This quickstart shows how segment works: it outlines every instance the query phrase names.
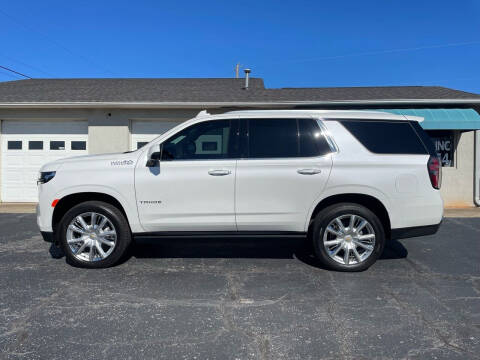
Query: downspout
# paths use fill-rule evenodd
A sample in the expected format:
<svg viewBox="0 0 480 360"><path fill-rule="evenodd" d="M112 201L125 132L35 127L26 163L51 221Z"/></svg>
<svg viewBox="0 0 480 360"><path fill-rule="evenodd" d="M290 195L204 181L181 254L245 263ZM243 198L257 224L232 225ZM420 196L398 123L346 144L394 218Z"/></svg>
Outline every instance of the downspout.
<svg viewBox="0 0 480 360"><path fill-rule="evenodd" d="M475 200L474 198L475 205L480 207L480 130L476 130L475 133L475 151L474 172L474 186Z"/></svg>

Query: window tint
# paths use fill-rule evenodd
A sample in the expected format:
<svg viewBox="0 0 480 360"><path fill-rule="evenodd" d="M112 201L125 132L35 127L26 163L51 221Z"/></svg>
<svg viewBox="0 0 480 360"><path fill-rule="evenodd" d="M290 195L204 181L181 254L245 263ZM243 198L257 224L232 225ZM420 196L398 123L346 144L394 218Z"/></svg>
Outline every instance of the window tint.
<svg viewBox="0 0 480 360"><path fill-rule="evenodd" d="M147 144L149 143L147 142L137 142L137 149L139 149L146 145Z"/></svg>
<svg viewBox="0 0 480 360"><path fill-rule="evenodd" d="M71 150L86 150L86 141L72 141L71 144Z"/></svg>
<svg viewBox="0 0 480 360"><path fill-rule="evenodd" d="M202 151L217 151L218 147L218 143L216 142L212 142L206 141L202 143Z"/></svg>
<svg viewBox="0 0 480 360"><path fill-rule="evenodd" d="M431 155L435 155L436 153L436 147L431 137L427 133L420 125L417 121L412 121L411 123L414 128L424 144L428 151Z"/></svg>
<svg viewBox="0 0 480 360"><path fill-rule="evenodd" d="M320 128L315 120L311 119L299 119L298 122L299 127L300 145L300 157L311 157L324 155L331 152L330 146L322 133Z"/></svg>
<svg viewBox="0 0 480 360"><path fill-rule="evenodd" d="M382 154L427 154L427 151L409 122L387 121L363 121L345 120L341 122L346 129L354 136L371 152Z"/></svg>
<svg viewBox="0 0 480 360"><path fill-rule="evenodd" d="M247 119L248 139L246 146L248 149L248 157L253 158L277 158L300 157L309 157L320 156L331 152L330 146L323 135L320 128L314 119Z"/></svg>
<svg viewBox="0 0 480 360"><path fill-rule="evenodd" d="M22 141L8 141L8 150L21 150L22 148Z"/></svg>
<svg viewBox="0 0 480 360"><path fill-rule="evenodd" d="M50 150L65 150L65 141L50 141Z"/></svg>
<svg viewBox="0 0 480 360"><path fill-rule="evenodd" d="M275 158L298 157L298 140L297 119L248 119L248 156L251 158Z"/></svg>
<svg viewBox="0 0 480 360"><path fill-rule="evenodd" d="M43 148L43 141L29 141L29 150L42 150Z"/></svg>
<svg viewBox="0 0 480 360"><path fill-rule="evenodd" d="M195 124L179 132L163 143L162 154L162 160L194 160L234 158L238 156L238 147L237 142L236 129L238 125L238 120L217 120L215 121L208 121Z"/></svg>

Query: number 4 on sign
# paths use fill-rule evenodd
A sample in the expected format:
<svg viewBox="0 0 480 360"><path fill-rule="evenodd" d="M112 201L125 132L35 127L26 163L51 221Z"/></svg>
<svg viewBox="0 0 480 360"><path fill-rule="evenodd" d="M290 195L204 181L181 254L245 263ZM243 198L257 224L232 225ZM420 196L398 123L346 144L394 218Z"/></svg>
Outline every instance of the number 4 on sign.
<svg viewBox="0 0 480 360"><path fill-rule="evenodd" d="M450 166L451 162L451 160L449 158L449 154L447 153L445 154L444 154L442 158L442 162L443 166Z"/></svg>

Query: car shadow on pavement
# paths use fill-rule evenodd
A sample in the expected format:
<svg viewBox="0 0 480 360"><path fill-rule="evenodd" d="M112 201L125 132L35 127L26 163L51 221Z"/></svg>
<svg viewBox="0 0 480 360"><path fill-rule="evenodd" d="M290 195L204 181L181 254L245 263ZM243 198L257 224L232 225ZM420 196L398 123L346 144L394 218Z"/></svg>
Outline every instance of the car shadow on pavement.
<svg viewBox="0 0 480 360"><path fill-rule="evenodd" d="M289 259L297 259L313 267L324 268L314 255L312 243L306 239L292 238L234 238L222 237L220 238L141 238L134 241L129 252L118 265L132 257L139 258L239 258ZM379 260L397 259L406 258L408 254L407 249L398 240L389 240L383 253ZM52 243L49 249L52 258L60 259L65 256L63 250Z"/></svg>
<svg viewBox="0 0 480 360"><path fill-rule="evenodd" d="M324 268L313 254L313 246L307 239L291 238L234 238L223 237L210 239L199 238L146 238L136 239L128 257L143 258L242 258L291 259L295 258L311 266ZM408 251L398 240L390 240L387 244L383 253L379 260L390 259L399 259L407 257Z"/></svg>

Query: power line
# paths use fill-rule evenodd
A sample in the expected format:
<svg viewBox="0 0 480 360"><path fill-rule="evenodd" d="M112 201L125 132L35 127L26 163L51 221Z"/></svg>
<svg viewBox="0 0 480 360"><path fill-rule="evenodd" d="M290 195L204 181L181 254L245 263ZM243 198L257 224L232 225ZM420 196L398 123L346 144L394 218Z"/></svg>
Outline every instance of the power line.
<svg viewBox="0 0 480 360"><path fill-rule="evenodd" d="M405 48L399 48L380 50L374 51L353 53L342 55L337 55L320 57L300 59L296 59L279 62L274 62L275 64L286 63L293 63L312 62L324 60L328 60L341 59L345 58L366 56L386 54L402 52L418 51L421 50L443 48L463 46L474 45L480 44L480 41L470 41L472 42L467 42L451 43L435 45L424 46Z"/></svg>
<svg viewBox="0 0 480 360"><path fill-rule="evenodd" d="M35 71L43 74L49 76L54 77L54 75L39 68L28 64L24 62L11 57L6 55L5 54L0 52L0 58L4 58L14 62L15 63L22 65Z"/></svg>
<svg viewBox="0 0 480 360"><path fill-rule="evenodd" d="M8 71L21 76L29 79L31 79L33 78L29 76L22 73L16 71L7 67L0 65L0 69L1 68Z"/></svg>
<svg viewBox="0 0 480 360"><path fill-rule="evenodd" d="M19 76L18 76L6 71L0 71L0 81L4 81L3 78L18 80L19 78Z"/></svg>

